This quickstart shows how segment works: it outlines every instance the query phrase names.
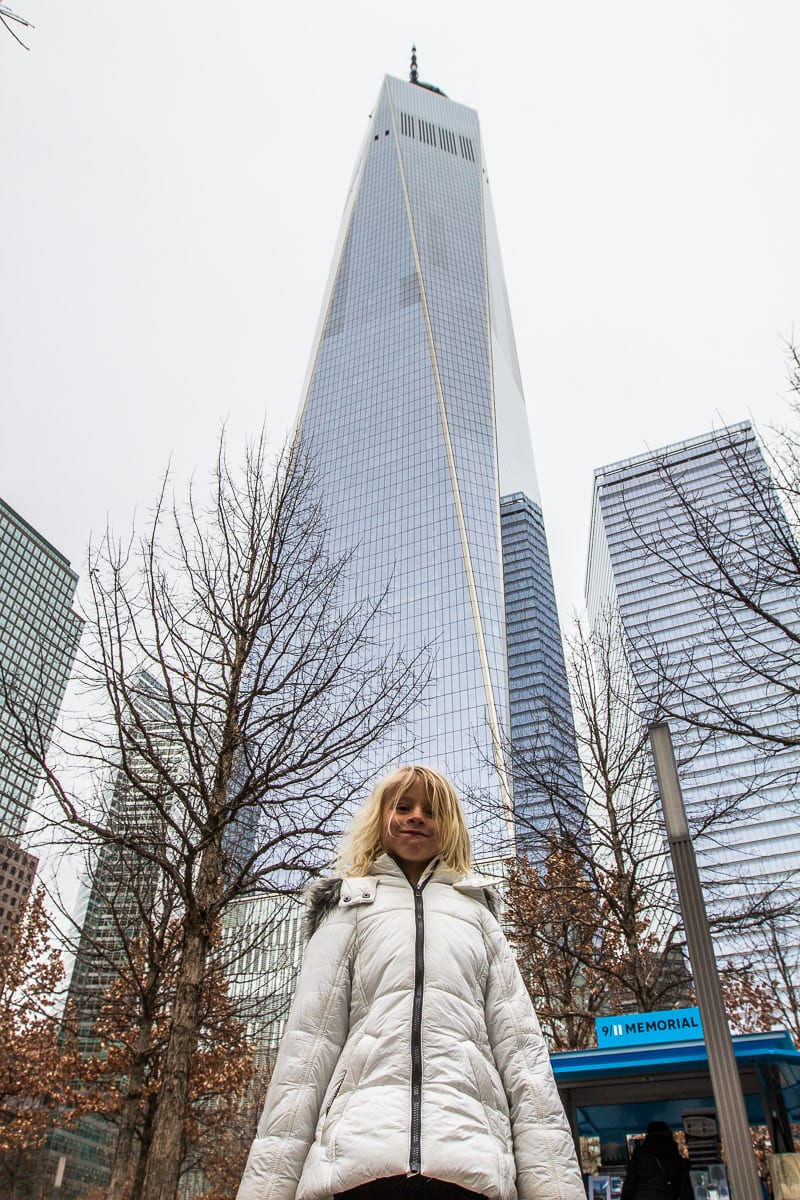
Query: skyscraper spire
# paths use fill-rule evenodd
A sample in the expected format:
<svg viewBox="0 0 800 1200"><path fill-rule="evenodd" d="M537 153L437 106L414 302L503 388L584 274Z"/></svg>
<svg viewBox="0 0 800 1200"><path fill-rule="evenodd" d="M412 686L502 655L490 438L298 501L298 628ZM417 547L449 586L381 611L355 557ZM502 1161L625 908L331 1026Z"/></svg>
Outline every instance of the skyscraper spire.
<svg viewBox="0 0 800 1200"><path fill-rule="evenodd" d="M411 65L409 75L409 81L413 84L446 98L446 94L439 88L436 85L419 80L417 59L416 46L412 44Z"/></svg>
<svg viewBox="0 0 800 1200"><path fill-rule="evenodd" d="M411 64L409 78L411 83L418 83L418 72L417 63L416 46L412 44L411 60Z"/></svg>

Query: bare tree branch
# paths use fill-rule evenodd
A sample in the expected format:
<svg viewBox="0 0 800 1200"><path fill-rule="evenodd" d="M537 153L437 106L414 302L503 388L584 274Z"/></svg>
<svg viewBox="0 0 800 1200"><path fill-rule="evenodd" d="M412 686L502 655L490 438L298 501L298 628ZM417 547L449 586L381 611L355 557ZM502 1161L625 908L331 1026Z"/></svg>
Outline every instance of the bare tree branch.
<svg viewBox="0 0 800 1200"><path fill-rule="evenodd" d="M200 999L213 956L211 933L234 900L259 892L293 895L326 864L354 797L362 794L374 769L369 754L390 731L396 736L419 697L427 674L428 651L394 652L379 635L385 596L354 597L348 556L330 556L327 529L311 463L291 447L268 474L262 440L248 449L241 472L231 470L221 441L207 502L193 486L180 504L166 476L144 534L122 543L109 532L89 553L90 606L79 674L90 695L103 697L103 712L72 738L72 749L84 766L116 781L112 790L86 801L51 764L41 733L22 711L17 713L19 751L41 766L64 823L76 836L101 848L106 895L121 878L139 879L137 899L127 914L120 894L113 936L118 940L142 919L153 934L168 911L178 914L181 935L170 1006L170 1021L141 1189L143 1200L174 1196L178 1183L192 1063L201 1027Z"/></svg>

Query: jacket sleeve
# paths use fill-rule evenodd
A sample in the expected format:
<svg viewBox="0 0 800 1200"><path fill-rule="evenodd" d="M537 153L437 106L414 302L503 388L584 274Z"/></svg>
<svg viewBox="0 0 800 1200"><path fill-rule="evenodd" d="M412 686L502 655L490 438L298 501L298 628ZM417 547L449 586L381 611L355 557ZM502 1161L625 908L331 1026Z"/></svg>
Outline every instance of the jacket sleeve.
<svg viewBox="0 0 800 1200"><path fill-rule="evenodd" d="M352 910L335 909L317 930L307 945L293 1002L268 1089L266 1101L237 1195L237 1200L293 1200L302 1169L313 1139L324 1098L348 1034L351 984L351 953L356 929Z"/></svg>
<svg viewBox="0 0 800 1200"><path fill-rule="evenodd" d="M572 1136L556 1086L545 1041L511 949L497 923L493 919L487 937L489 964L485 995L486 1021L491 1047L509 1106L517 1177L516 1182L518 1200L585 1200L585 1192L577 1160Z"/></svg>

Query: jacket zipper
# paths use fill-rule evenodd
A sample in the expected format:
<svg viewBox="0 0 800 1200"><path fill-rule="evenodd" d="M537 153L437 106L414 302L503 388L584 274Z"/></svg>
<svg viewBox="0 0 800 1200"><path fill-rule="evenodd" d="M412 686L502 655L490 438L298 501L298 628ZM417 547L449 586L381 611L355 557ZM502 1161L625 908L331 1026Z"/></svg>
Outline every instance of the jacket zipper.
<svg viewBox="0 0 800 1200"><path fill-rule="evenodd" d="M341 1077L337 1083L324 1112L324 1116L326 1119L340 1091L346 1076L346 1071Z"/></svg>
<svg viewBox="0 0 800 1200"><path fill-rule="evenodd" d="M422 892L431 876L414 887L415 925L415 970L412 1012L411 1047L411 1120L409 1166L409 1175L419 1175L421 1171L421 1104L422 1082L422 1055L421 1044L424 977L424 914Z"/></svg>

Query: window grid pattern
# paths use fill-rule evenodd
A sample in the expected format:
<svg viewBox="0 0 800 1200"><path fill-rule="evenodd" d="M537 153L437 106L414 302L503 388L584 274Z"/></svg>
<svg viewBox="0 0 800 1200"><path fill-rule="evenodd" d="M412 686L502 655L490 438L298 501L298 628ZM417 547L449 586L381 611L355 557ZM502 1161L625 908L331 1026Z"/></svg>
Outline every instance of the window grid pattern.
<svg viewBox="0 0 800 1200"><path fill-rule="evenodd" d="M28 899L35 875L38 859L8 839L0 837L0 938L9 932L11 925L23 912Z"/></svg>
<svg viewBox="0 0 800 1200"><path fill-rule="evenodd" d="M79 1051L90 1056L98 1054L98 1039L95 1028L108 990L127 961L129 947L119 930L126 930L126 939L141 931L143 910L179 918L179 907L158 880L158 872L132 853L110 843L102 846L83 880L75 919L81 930L70 979L67 1000L72 1012ZM106 1189L110 1180L114 1143L114 1127L92 1115L85 1115L71 1129L51 1133L40 1161L48 1161L56 1150L66 1158L62 1195L78 1200L93 1186ZM137 706L147 724L149 737L159 746L159 755L175 767L183 760L184 746L174 734L173 717L160 682L143 671L128 682L135 689ZM121 769L114 780L108 810L109 826L120 835L149 836L156 843L163 843L166 829L150 801L137 793ZM152 796L165 787L154 774L149 781ZM166 803L169 795L161 794L161 803Z"/></svg>
<svg viewBox="0 0 800 1200"><path fill-rule="evenodd" d="M529 759L539 752L560 763L564 785L569 786L576 800L583 793L558 615L557 611L543 517L541 507L520 493L501 498L502 540L510 706L510 731L514 752ZM546 798L517 780L513 789L518 823L518 844L523 845L530 830L544 831L552 820Z"/></svg>
<svg viewBox="0 0 800 1200"><path fill-rule="evenodd" d="M590 611L599 612L604 601L616 604L632 646L653 643L674 661L691 657L694 686L702 693L701 677L712 673L717 686L727 689L731 702L746 706L752 720L768 722L770 727L794 721L796 713L787 711L786 692L770 692L764 681L746 677L734 655L727 655L715 640L713 623L698 594L646 548L675 522L675 539L680 538L679 518L663 478L649 456L597 471L586 593ZM770 763L756 763L754 749L735 737L718 737L711 743L695 730L674 725L673 734L681 759L681 785L689 817L701 817L712 802L739 797L734 819L697 843L698 862L710 895L718 890L722 903L742 901L767 887L800 887L800 829L797 822L796 786L800 773L800 751L784 752ZM746 456L751 471L769 489L768 469L748 422L717 435L660 452L685 487L701 498L710 511L725 510L732 531L744 546L755 534L745 505L737 505L731 494L725 447L732 442L735 454ZM800 628L800 620L790 594L776 590L770 602L790 627ZM759 628L765 651L780 656L782 633L767 633ZM701 554L687 546L683 561L699 571L706 570ZM631 658L631 667L646 687L649 681L645 668ZM788 654L787 671L797 671Z"/></svg>
<svg viewBox="0 0 800 1200"><path fill-rule="evenodd" d="M501 718L507 726L504 614L502 608L502 559L499 535L499 493L495 457L495 425L490 374L489 330L487 309L485 245L480 175L464 164L428 153L423 145L403 141L401 148L429 313L470 550L496 703L502 697ZM422 95L430 109L439 108L440 97ZM470 113L474 126L471 136L477 144L479 134L476 114Z"/></svg>
<svg viewBox="0 0 800 1200"><path fill-rule="evenodd" d="M373 126L382 136L366 140L360 180L302 419L302 437L320 471L333 527L334 551L355 553L357 587L374 595L389 586L389 610L381 637L410 652L428 646L434 657L431 681L413 728L414 755L451 773L461 788L500 791L493 760L486 693L403 184L405 178L471 560L495 708L504 736L508 733L508 679L495 430L490 362L482 195L485 182L475 163L479 132L476 113L432 93L389 78L373 114ZM501 850L507 837L498 808L497 820L482 821L475 852L486 856ZM383 762L397 761L398 746L383 747ZM472 154L456 153L462 141Z"/></svg>
<svg viewBox="0 0 800 1200"><path fill-rule="evenodd" d="M10 507L0 499L0 672L4 684L14 694L14 707L25 719L38 725L46 742L51 736L78 645L83 622L71 609L78 578L67 561ZM9 707L0 701L0 835L14 841L21 837L39 780L39 771L19 747L15 721Z"/></svg>
<svg viewBox="0 0 800 1200"><path fill-rule="evenodd" d="M301 438L311 453L323 487L332 528L332 552L353 555L356 593L388 596L380 641L412 654L426 647L433 656L432 678L410 728L375 751L375 768L412 757L445 769L465 794L476 790L493 798L495 814L487 821L485 804L469 813L477 858L491 858L507 849L507 833L492 737L492 720L502 741L511 731L498 462L515 463L516 490L535 495L536 485L524 408L476 113L430 91L389 78L380 94L356 173L330 294L301 417ZM550 582L546 588L520 583L531 602L552 606L544 621L558 626ZM500 438L496 402L505 421ZM562 659L558 686L566 692ZM520 704L524 682L516 687Z"/></svg>

